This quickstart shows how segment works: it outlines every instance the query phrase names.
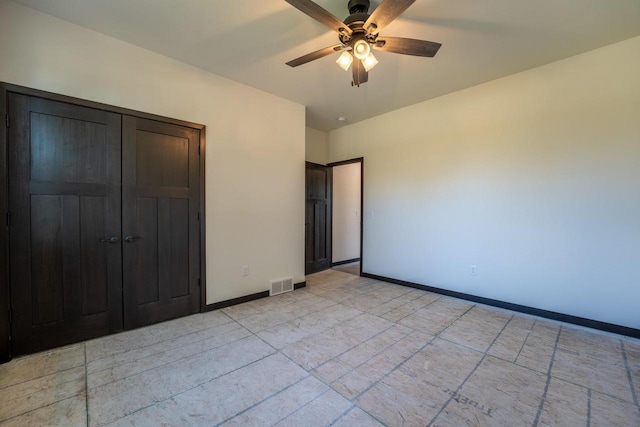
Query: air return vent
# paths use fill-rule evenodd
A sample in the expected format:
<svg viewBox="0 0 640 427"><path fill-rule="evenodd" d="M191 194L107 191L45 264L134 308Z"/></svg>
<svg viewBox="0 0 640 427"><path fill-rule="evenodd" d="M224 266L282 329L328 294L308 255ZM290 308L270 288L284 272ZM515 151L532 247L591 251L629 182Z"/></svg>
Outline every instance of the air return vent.
<svg viewBox="0 0 640 427"><path fill-rule="evenodd" d="M294 290L293 278L284 278L270 281L270 296L292 291Z"/></svg>

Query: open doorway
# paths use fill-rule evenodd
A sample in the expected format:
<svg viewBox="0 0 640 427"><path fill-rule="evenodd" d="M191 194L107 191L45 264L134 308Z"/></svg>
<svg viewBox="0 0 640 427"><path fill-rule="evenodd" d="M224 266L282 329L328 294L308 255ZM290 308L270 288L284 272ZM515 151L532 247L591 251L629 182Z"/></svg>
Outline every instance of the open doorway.
<svg viewBox="0 0 640 427"><path fill-rule="evenodd" d="M306 197L305 220L305 276L331 268L341 271L360 276L362 272L362 241L363 225L362 220L363 198L363 177L364 161L362 157L350 160L322 165L306 161ZM337 180L333 179L336 174Z"/></svg>
<svg viewBox="0 0 640 427"><path fill-rule="evenodd" d="M331 229L332 237L332 260L331 267L336 270L355 275L361 275L362 269L362 246L363 170L363 158L349 160L326 165L332 168L332 225Z"/></svg>

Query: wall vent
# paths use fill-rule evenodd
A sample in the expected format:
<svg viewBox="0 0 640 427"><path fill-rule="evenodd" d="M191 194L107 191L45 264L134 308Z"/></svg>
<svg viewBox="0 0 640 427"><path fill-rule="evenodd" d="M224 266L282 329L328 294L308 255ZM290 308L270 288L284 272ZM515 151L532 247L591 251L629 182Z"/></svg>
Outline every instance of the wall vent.
<svg viewBox="0 0 640 427"><path fill-rule="evenodd" d="M284 279L270 280L270 296L281 294L287 292L293 291L294 287L293 278L282 278Z"/></svg>

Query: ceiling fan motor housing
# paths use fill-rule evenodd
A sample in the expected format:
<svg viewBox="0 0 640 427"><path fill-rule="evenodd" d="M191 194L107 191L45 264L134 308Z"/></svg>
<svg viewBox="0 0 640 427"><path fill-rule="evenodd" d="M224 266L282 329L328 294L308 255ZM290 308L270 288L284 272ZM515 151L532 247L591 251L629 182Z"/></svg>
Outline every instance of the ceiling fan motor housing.
<svg viewBox="0 0 640 427"><path fill-rule="evenodd" d="M359 39L364 39L371 43L375 41L374 39L370 40L367 33L363 27L364 24L370 16L368 12L370 5L370 0L350 0L348 6L350 14L343 22L352 30L353 34L349 35L344 34L340 34L339 38L344 45L351 46Z"/></svg>
<svg viewBox="0 0 640 427"><path fill-rule="evenodd" d="M350 0L348 3L348 7L350 15L351 14L362 13L367 14L370 6L370 1L368 0Z"/></svg>

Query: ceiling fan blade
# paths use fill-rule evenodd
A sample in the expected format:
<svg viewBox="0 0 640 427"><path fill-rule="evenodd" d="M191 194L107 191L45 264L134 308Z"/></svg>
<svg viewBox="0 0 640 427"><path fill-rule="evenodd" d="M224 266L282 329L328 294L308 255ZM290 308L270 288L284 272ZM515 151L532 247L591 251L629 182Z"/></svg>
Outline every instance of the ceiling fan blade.
<svg viewBox="0 0 640 427"><path fill-rule="evenodd" d="M365 23L363 28L369 32L375 34L394 20L417 0L383 0L381 4L375 9ZM375 25L375 30L368 30L371 24Z"/></svg>
<svg viewBox="0 0 640 427"><path fill-rule="evenodd" d="M291 67L296 67L326 56L344 49L344 46L340 44L328 47L327 47L314 52L310 53L285 63Z"/></svg>
<svg viewBox="0 0 640 427"><path fill-rule="evenodd" d="M368 73L365 69L361 61L356 59L353 62L353 78L352 85L359 86L364 83L368 82Z"/></svg>
<svg viewBox="0 0 640 427"><path fill-rule="evenodd" d="M352 33L351 29L336 17L332 14L311 0L284 0L302 12L321 23L339 33L343 33L349 35L353 34Z"/></svg>
<svg viewBox="0 0 640 427"><path fill-rule="evenodd" d="M434 42L414 39L394 37L386 37L382 39L378 39L374 47L379 50L395 53L409 55L427 57L434 57L442 44Z"/></svg>

